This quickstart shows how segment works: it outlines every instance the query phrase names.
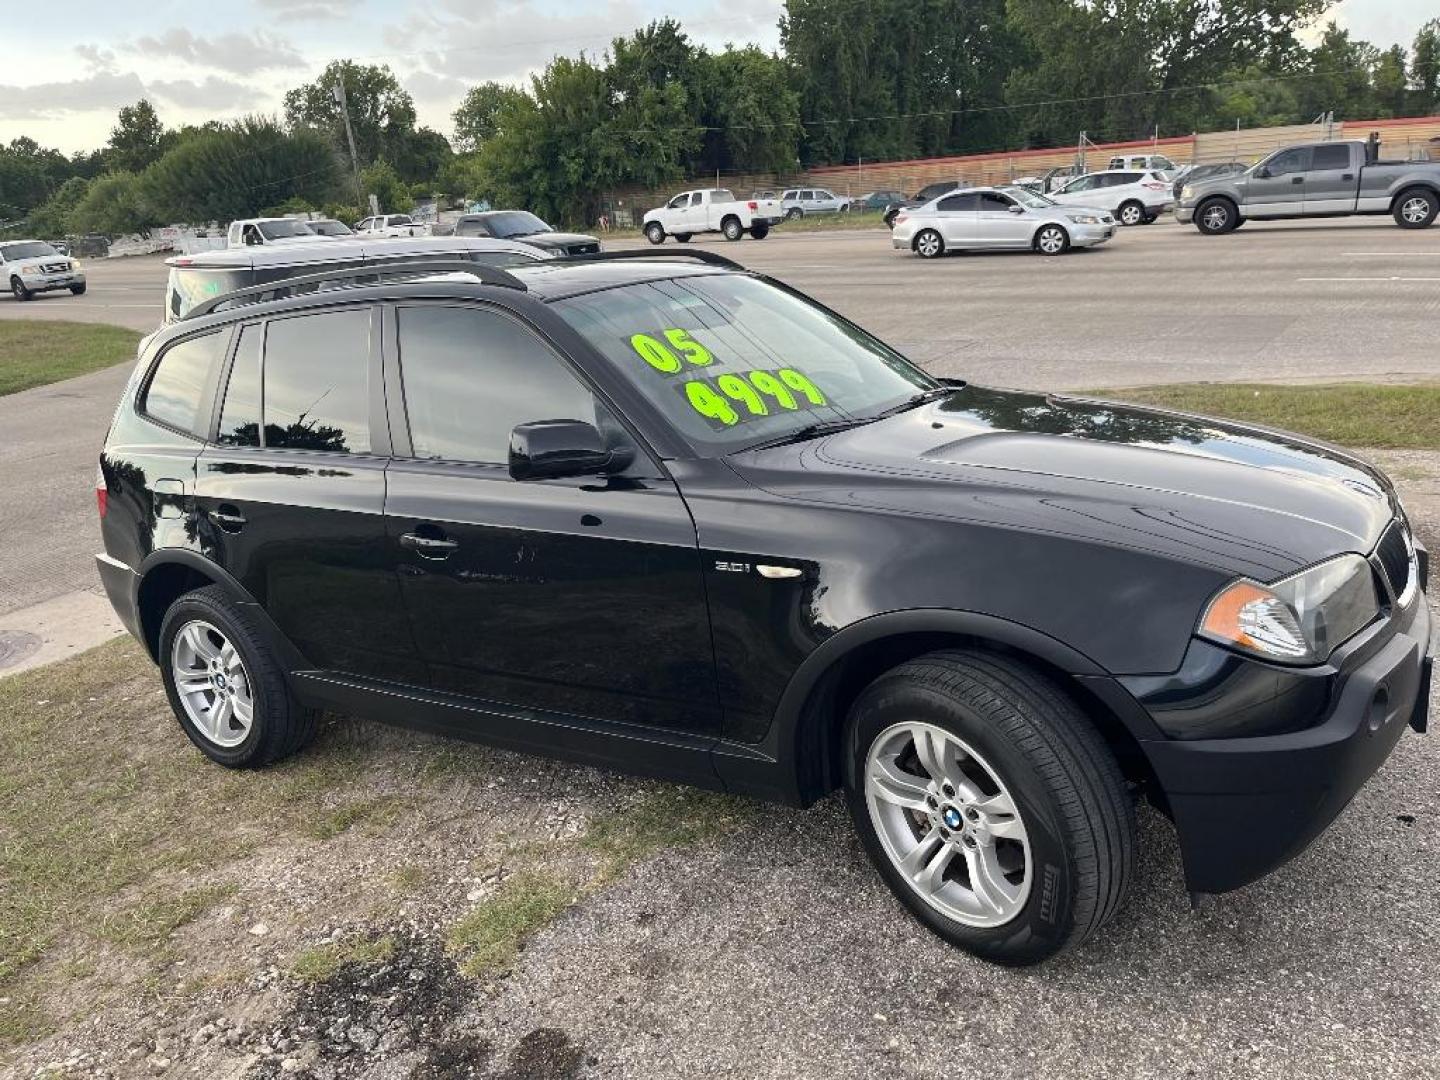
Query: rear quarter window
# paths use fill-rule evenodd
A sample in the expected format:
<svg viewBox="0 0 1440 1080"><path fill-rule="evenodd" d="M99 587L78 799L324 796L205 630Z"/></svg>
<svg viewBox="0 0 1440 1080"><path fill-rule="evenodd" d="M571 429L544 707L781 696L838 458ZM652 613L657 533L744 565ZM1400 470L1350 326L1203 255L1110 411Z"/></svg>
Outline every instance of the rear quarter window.
<svg viewBox="0 0 1440 1080"><path fill-rule="evenodd" d="M142 399L141 411L152 419L200 438L204 437L202 418L229 335L227 331L216 331L181 341L167 348L161 356L151 375Z"/></svg>

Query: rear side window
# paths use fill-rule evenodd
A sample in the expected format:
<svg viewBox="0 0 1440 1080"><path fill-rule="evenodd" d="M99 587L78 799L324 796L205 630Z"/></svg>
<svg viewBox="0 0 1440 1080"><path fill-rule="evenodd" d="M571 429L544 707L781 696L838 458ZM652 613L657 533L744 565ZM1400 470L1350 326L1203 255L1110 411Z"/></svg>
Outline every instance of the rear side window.
<svg viewBox="0 0 1440 1080"><path fill-rule="evenodd" d="M942 199L937 205L938 210L946 212L964 212L975 211L980 208L979 196L972 194L961 194Z"/></svg>
<svg viewBox="0 0 1440 1080"><path fill-rule="evenodd" d="M545 344L513 319L481 309L424 307L401 310L397 321L404 395L415 457L486 463L507 462L512 428L522 423L558 418L597 422L595 397Z"/></svg>
<svg viewBox="0 0 1440 1080"><path fill-rule="evenodd" d="M264 337L264 324L253 324L242 328L222 408L217 440L220 445L260 447L260 418L261 359Z"/></svg>
<svg viewBox="0 0 1440 1080"><path fill-rule="evenodd" d="M272 321L268 324L263 373L263 411L265 447L367 454L371 446L369 429L370 311L366 309L314 314Z"/></svg>
<svg viewBox="0 0 1440 1080"><path fill-rule="evenodd" d="M1349 146L1341 144L1330 144L1315 147L1313 155L1312 170L1341 170L1349 168L1351 162Z"/></svg>
<svg viewBox="0 0 1440 1080"><path fill-rule="evenodd" d="M200 437L200 416L207 386L214 386L209 380L221 359L228 334L217 331L185 340L172 346L163 353L147 387L141 410L151 418Z"/></svg>

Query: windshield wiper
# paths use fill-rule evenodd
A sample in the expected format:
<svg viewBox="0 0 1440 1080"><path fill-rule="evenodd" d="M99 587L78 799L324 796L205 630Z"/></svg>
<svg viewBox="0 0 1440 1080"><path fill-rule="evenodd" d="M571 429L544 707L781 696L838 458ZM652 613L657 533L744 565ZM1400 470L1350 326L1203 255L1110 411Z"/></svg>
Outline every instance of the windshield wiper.
<svg viewBox="0 0 1440 1080"><path fill-rule="evenodd" d="M788 444L804 441L869 423L874 417L848 417L818 421L790 432L744 447L747 451L768 449Z"/></svg>
<svg viewBox="0 0 1440 1080"><path fill-rule="evenodd" d="M942 385L924 390L896 405L888 408L868 418L870 420L879 420L908 411L929 400L954 392L963 387L955 385Z"/></svg>

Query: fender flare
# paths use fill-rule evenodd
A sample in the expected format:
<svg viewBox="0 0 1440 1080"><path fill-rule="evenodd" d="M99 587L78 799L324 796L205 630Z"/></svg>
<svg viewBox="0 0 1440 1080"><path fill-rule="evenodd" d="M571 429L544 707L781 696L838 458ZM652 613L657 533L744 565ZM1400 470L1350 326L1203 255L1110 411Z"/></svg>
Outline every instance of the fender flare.
<svg viewBox="0 0 1440 1080"><path fill-rule="evenodd" d="M810 653L795 670L781 695L765 739L725 762L726 752L717 747L717 766L725 776L728 764L736 765L740 790L760 791L805 806L834 786L824 767L827 757L823 740L834 718L808 708L817 692L825 693L825 680L843 669L843 661L864 646L888 638L920 633L962 636L1009 647L1044 662L1074 679L1077 685L1095 696L1137 740L1157 737L1153 723L1133 701L1127 706L1124 693L1106 669L1072 646L1031 627L998 616L959 609L928 608L881 613L858 620L833 634ZM737 768L745 761L752 767L768 760L774 770L769 783L756 786ZM727 750L741 750L733 744Z"/></svg>

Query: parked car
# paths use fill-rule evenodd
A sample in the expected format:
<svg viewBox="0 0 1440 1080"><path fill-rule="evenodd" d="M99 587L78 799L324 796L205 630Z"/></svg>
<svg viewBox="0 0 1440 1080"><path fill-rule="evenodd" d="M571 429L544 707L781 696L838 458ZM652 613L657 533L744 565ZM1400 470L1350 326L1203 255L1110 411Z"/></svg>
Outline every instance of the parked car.
<svg viewBox="0 0 1440 1080"><path fill-rule="evenodd" d="M1175 174L1172 186L1172 193L1177 203L1185 185L1221 176L1230 175L1244 171L1249 167L1245 162L1232 161L1208 163L1186 167Z"/></svg>
<svg viewBox="0 0 1440 1080"><path fill-rule="evenodd" d="M233 251L225 249L169 258L163 321L168 324L184 317L193 307L223 293L323 272L342 273L363 266L382 266L397 260L470 261L496 267L527 265L550 256L533 246L488 239L447 237L388 238L359 236L348 239L313 239L310 244Z"/></svg>
<svg viewBox="0 0 1440 1080"><path fill-rule="evenodd" d="M1062 187L1076 177L1085 175L1087 171L1084 167L1078 164L1074 164L1051 168L1039 176L1039 193L1048 195Z"/></svg>
<svg viewBox="0 0 1440 1080"><path fill-rule="evenodd" d="M1106 170L1077 177L1049 197L1060 203L1096 207L1111 211L1122 225L1129 226L1152 223L1173 205L1172 184L1163 174L1151 171L1119 170Z"/></svg>
<svg viewBox="0 0 1440 1080"><path fill-rule="evenodd" d="M677 194L663 207L648 211L643 217L643 231L652 244L662 244L668 234L683 244L696 234L706 232L721 232L728 241L737 241L748 232L756 240L764 239L771 228L782 220L781 203L776 200L736 200L728 189L698 189Z"/></svg>
<svg viewBox="0 0 1440 1080"><path fill-rule="evenodd" d="M887 226L893 227L896 216L904 210L918 208L943 194L958 189L976 186L965 180L948 180L935 182L924 186L911 198L894 203L886 208L883 218Z"/></svg>
<svg viewBox="0 0 1440 1080"><path fill-rule="evenodd" d="M366 236L395 237L415 237L428 235L431 229L426 223L418 221L408 214L389 214L376 216L364 219L356 225L354 231L358 234Z"/></svg>
<svg viewBox="0 0 1440 1080"><path fill-rule="evenodd" d="M1174 211L1178 222L1195 224L1202 233L1215 235L1231 231L1247 220L1389 214L1401 228L1425 228L1432 224L1440 211L1440 162L1378 160L1378 145L1373 140L1326 142L1293 146L1276 151L1246 171L1185 183Z"/></svg>
<svg viewBox="0 0 1440 1080"><path fill-rule="evenodd" d="M780 197L780 192L772 190L753 191L748 198L755 200L778 200Z"/></svg>
<svg viewBox="0 0 1440 1080"><path fill-rule="evenodd" d="M37 294L50 291L67 290L77 296L86 293L86 275L77 260L61 254L49 243L37 240L0 241L0 281L6 282L15 299L28 302Z"/></svg>
<svg viewBox="0 0 1440 1080"><path fill-rule="evenodd" d="M318 235L304 219L288 217L240 219L232 221L227 229L226 246L232 248L303 243L312 243Z"/></svg>
<svg viewBox="0 0 1440 1080"><path fill-rule="evenodd" d="M1045 255L1061 255L1073 247L1094 247L1109 241L1117 230L1114 217L1106 210L1060 205L1028 189L1014 185L1001 188L976 188L947 194L917 209L901 211L892 228L892 246L898 250L910 250L925 258L936 258L951 250L1032 250Z"/></svg>
<svg viewBox="0 0 1440 1080"><path fill-rule="evenodd" d="M312 233L320 236L335 237L351 237L355 235L354 231L338 220L321 218L311 220L306 223Z"/></svg>
<svg viewBox="0 0 1440 1080"><path fill-rule="evenodd" d="M526 211L510 210L494 210L486 212L463 215L454 225L454 236L484 236L497 239L505 239L527 244L557 255L589 254L601 250L601 243L596 237L584 234L558 232L537 216Z"/></svg>
<svg viewBox="0 0 1440 1080"><path fill-rule="evenodd" d="M906 201L903 192L895 189L881 189L858 196L851 204L851 210L858 212L882 212L892 205L898 205Z"/></svg>
<svg viewBox="0 0 1440 1080"><path fill-rule="evenodd" d="M1146 797L1174 822L1188 890L1225 892L1262 877L1310 843L1385 760L1407 727L1425 728L1431 660L1426 556L1388 479L1355 456L1303 437L1150 408L937 380L834 311L704 251L685 258L582 256L535 267L361 283L277 299L241 293L202 304L145 343L98 457L99 577L122 622L154 660L180 730L217 765L258 768L302 750L326 709L807 806L838 787L877 872L923 925L978 956L1006 964L1030 964L1084 942L1118 911L1137 873L1135 796Z"/></svg>
<svg viewBox="0 0 1440 1080"><path fill-rule="evenodd" d="M1181 167L1163 154L1144 154L1120 155L1110 158L1106 171L1125 170L1123 171L1177 172Z"/></svg>
<svg viewBox="0 0 1440 1080"><path fill-rule="evenodd" d="M807 215L847 212L850 208L850 199L839 196L826 189L816 188L798 188L786 190L781 196L781 207L783 215L789 219L797 219Z"/></svg>

